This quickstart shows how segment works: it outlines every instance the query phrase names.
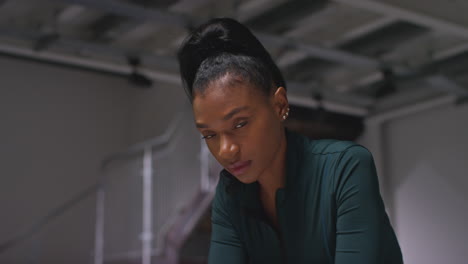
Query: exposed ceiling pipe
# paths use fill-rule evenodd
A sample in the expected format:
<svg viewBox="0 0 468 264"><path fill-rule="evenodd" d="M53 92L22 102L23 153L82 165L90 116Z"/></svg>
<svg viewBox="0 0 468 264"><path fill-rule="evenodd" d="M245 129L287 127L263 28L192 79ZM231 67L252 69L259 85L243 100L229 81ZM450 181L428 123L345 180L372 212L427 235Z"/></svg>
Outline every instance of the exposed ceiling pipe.
<svg viewBox="0 0 468 264"><path fill-rule="evenodd" d="M260 32L254 32L257 37L264 43L272 44L276 46L282 47L287 46L300 50L312 57L319 58L330 61L347 65L363 67L378 67L381 63L377 60L363 56L336 49L322 47L306 44L294 39L286 38Z"/></svg>
<svg viewBox="0 0 468 264"><path fill-rule="evenodd" d="M468 44L464 43L435 53L432 60L426 63L421 65L417 68L410 69L406 69L396 74L396 81L407 79L416 79L416 78L430 82L435 84L434 80L440 80L441 76L433 73L432 71L428 70L430 66L444 60L458 55L468 51ZM343 92L347 91L351 91L357 87L369 86L381 81L384 80L385 76L381 71L374 71L354 81L348 80L343 81L343 84L336 84L337 90ZM454 91L454 89L451 89L452 85L444 86L440 82L436 85L440 88L448 87L444 90L450 93ZM450 80L446 77L443 77L447 84L449 83L454 84L454 82ZM463 86L460 90L466 90Z"/></svg>
<svg viewBox="0 0 468 264"><path fill-rule="evenodd" d="M49 47L59 47L76 50L77 53L91 55L107 56L112 59L121 59L123 65L127 63L126 58L129 56L138 56L142 58L145 65L157 65L159 68L170 71L178 71L178 65L173 57L157 55L145 52L120 48L113 46L88 42L76 39L72 39L64 36L59 36L54 42L49 44ZM27 31L3 28L0 28L0 36L23 41L27 43L31 42L35 42L43 36L40 32ZM17 47L21 49L19 46L14 46ZM86 56L80 56L84 58Z"/></svg>
<svg viewBox="0 0 468 264"><path fill-rule="evenodd" d="M113 73L114 74L119 74L123 76L127 76L131 74L134 68L124 64L99 61L93 59L55 53L50 51L45 51L37 52L27 48L4 44L0 44L0 52L28 58L41 60L48 62L69 65L81 67L96 71ZM155 70L142 67L139 67L139 72L153 79L176 85L181 85L181 80L179 75Z"/></svg>
<svg viewBox="0 0 468 264"><path fill-rule="evenodd" d="M293 94L288 94L288 99L291 104L311 108L317 108L321 106L325 109L329 111L338 113L342 113L350 115L362 117L367 116L369 112L367 108L350 105L344 103L340 103L327 100L321 100L321 102L315 99L311 96L307 97Z"/></svg>
<svg viewBox="0 0 468 264"><path fill-rule="evenodd" d="M438 107L455 103L456 99L456 95L444 95L446 96L441 96L434 99L430 99L419 103L413 103L405 107L401 107L380 113L375 114L370 116L366 118L366 121L372 122L379 123L385 122L393 119L400 118L413 114L420 112L429 110Z"/></svg>
<svg viewBox="0 0 468 264"><path fill-rule="evenodd" d="M131 17L134 19L141 21L152 21L164 24L173 25L178 25L182 27L186 27L190 25L190 22L187 17L177 14L159 10L152 8L151 9L128 3L120 1L110 0L60 0L66 2L73 4L77 4L100 10L110 13L127 17Z"/></svg>
<svg viewBox="0 0 468 264"><path fill-rule="evenodd" d="M98 1L92 0L60 0L62 1L98 9L107 12L124 16L141 21L142 20L148 20L171 25L177 24L185 28L199 24L203 22L180 15L166 11L159 10L155 8L150 9L141 7L135 4L125 3L113 0L102 0ZM295 43L292 47L303 51L311 56L348 65L363 67L378 67L380 62L371 58L335 49L316 46L298 42L297 40L260 32L254 32L264 43L268 43L281 47Z"/></svg>
<svg viewBox="0 0 468 264"><path fill-rule="evenodd" d="M124 76L130 75L133 71L133 67L126 65L108 62L98 61L92 59L60 54L49 51L45 51L37 52L29 49L11 45L0 44L0 52L29 58L42 60L48 62L70 65L77 66L101 72L107 72ZM366 116L368 112L367 108L339 102L331 101L334 99L326 99L322 101L322 106L327 110L335 112L358 116ZM139 67L139 72L150 78L166 83L181 86L181 81L180 76L176 74L158 71L142 67ZM311 108L315 108L319 106L318 102L310 96L303 96L293 92L289 92L288 96L290 103L294 105L302 106ZM296 83L295 86L301 85Z"/></svg>
<svg viewBox="0 0 468 264"><path fill-rule="evenodd" d="M449 32L455 35L459 36L463 38L468 38L468 29L462 26L455 23L411 10L400 7L395 6L381 1L367 0L332 0L338 2L349 5L386 15L395 17L434 29L439 30L445 32Z"/></svg>
<svg viewBox="0 0 468 264"><path fill-rule="evenodd" d="M332 44L334 46L339 46L359 38L372 32L374 32L380 29L390 25L398 21L399 20L394 17L390 16L384 16L384 17L358 27L351 30L347 32L342 36L337 41Z"/></svg>
<svg viewBox="0 0 468 264"><path fill-rule="evenodd" d="M442 75L435 75L424 79L426 82L435 87L439 89L450 93L451 94L455 95L459 98L464 98L468 97L468 89L460 85L454 81Z"/></svg>

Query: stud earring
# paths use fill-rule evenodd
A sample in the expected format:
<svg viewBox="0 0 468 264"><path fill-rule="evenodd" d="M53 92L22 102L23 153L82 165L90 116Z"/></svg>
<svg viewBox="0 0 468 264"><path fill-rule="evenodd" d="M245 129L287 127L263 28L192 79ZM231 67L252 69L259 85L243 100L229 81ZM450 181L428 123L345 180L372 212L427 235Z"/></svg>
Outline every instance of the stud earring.
<svg viewBox="0 0 468 264"><path fill-rule="evenodd" d="M287 112L283 115L283 116L284 121L288 116L289 114L289 110L290 110L288 106Z"/></svg>

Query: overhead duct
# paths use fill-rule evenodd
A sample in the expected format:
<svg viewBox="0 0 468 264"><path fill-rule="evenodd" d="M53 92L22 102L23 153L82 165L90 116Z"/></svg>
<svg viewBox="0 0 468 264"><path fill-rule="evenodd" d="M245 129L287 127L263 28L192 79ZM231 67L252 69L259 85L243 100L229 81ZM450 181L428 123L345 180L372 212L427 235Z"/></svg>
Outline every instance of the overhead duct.
<svg viewBox="0 0 468 264"><path fill-rule="evenodd" d="M140 63L140 59L141 58L129 56L131 57L128 57L128 64L131 66L132 70L128 77L129 82L137 86L138 87L144 88L148 88L152 87L153 83L153 81L143 74L138 71L138 67L140 66L141 62Z"/></svg>
<svg viewBox="0 0 468 264"><path fill-rule="evenodd" d="M252 28L271 33L283 33L295 25L290 22L300 20L300 18L307 16L325 7L328 1L329 0L316 0L312 1L308 0L289 0L291 1L286 1L263 13L246 21L246 24Z"/></svg>
<svg viewBox="0 0 468 264"><path fill-rule="evenodd" d="M355 140L364 132L364 117L355 116L346 114L328 111L321 106L314 108L308 108L294 105L290 105L290 114L285 124L291 130L296 131L305 135L312 139L326 139ZM320 96L316 94L316 100L320 101Z"/></svg>
<svg viewBox="0 0 468 264"><path fill-rule="evenodd" d="M372 57L378 57L393 50L398 45L410 39L415 38L429 31L429 29L424 27L407 22L397 21L377 30L343 44L339 48L346 51Z"/></svg>

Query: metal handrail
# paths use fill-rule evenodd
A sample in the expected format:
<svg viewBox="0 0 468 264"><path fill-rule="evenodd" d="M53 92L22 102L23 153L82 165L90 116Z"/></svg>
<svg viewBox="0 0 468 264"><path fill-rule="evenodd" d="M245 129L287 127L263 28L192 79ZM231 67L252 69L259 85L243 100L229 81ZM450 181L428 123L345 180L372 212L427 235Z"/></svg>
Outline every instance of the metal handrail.
<svg viewBox="0 0 468 264"><path fill-rule="evenodd" d="M176 117L169 125L167 130L162 134L158 136L148 140L135 144L131 146L125 150L109 156L103 160L101 165L103 169L111 162L115 160L127 158L144 152L146 148L150 147L151 148L163 148L170 142L172 137L175 133L177 127L183 116L183 112L181 112L176 115Z"/></svg>
<svg viewBox="0 0 468 264"><path fill-rule="evenodd" d="M216 182L217 179L212 179L209 175L214 175L209 168L209 151L202 139L201 144L200 155L201 171L200 186L195 196L190 202L191 206L179 212L170 220L163 225L164 231L158 229L158 235L154 237L152 222L152 200L151 196L152 190L144 188L142 193L143 203L143 229L141 234L142 246L140 253L133 251L104 257L104 212L103 214L105 200L104 189L97 201L97 209L95 246L94 264L103 264L105 259L109 261L109 257L114 260L132 259L137 256L142 262L142 264L149 264L155 256L160 263L172 264L178 262L180 249L201 216L209 206L214 195ZM127 158L136 154L143 154L143 186L151 186L149 176L153 166L153 159L158 157L170 155L175 149L175 141L171 140L175 133L178 124L182 117L180 114L159 140L153 140L141 143L124 152L112 156L105 160L103 164L103 168L112 161L116 159ZM162 242L158 248L153 248L152 244L155 240ZM163 147L156 152L151 151L154 146ZM160 140L163 136L166 140Z"/></svg>
<svg viewBox="0 0 468 264"><path fill-rule="evenodd" d="M41 230L46 225L72 208L88 197L96 193L103 188L103 179L100 179L98 182L90 186L59 206L53 209L48 213L37 221L29 228L17 235L9 239L4 242L0 243L0 254L28 239ZM170 124L167 130L161 135L146 141L134 145L130 147L125 151L112 155L104 159L101 165L101 169L105 168L113 160L125 158L135 155L143 151L147 148L160 148L158 151L164 152L166 148L170 148L169 143L179 123L183 116L183 112L180 112Z"/></svg>

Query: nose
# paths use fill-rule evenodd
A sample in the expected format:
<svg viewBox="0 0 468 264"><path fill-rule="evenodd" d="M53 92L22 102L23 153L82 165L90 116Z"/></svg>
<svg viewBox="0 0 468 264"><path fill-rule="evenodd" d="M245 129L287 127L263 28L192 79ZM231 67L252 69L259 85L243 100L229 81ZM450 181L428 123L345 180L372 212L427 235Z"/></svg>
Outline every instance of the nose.
<svg viewBox="0 0 468 264"><path fill-rule="evenodd" d="M239 151L239 146L232 139L227 136L223 136L220 141L219 154L218 152L219 157L220 157L225 160L232 161L235 157Z"/></svg>

